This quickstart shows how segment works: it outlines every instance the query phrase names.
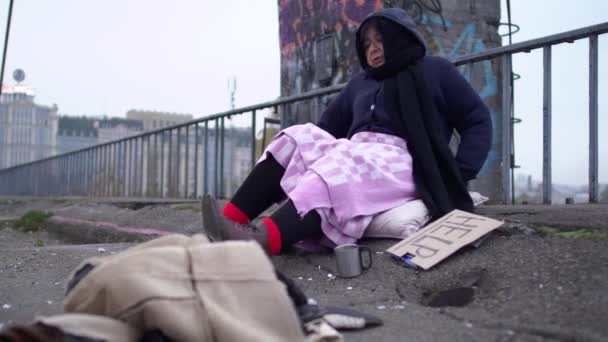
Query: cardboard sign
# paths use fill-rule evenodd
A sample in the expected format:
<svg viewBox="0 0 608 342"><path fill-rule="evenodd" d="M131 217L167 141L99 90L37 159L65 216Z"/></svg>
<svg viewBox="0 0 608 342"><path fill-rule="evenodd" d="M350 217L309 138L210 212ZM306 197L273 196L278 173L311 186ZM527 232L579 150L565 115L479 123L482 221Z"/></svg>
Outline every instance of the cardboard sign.
<svg viewBox="0 0 608 342"><path fill-rule="evenodd" d="M401 258L411 266L416 266L427 270L441 261L459 249L478 240L482 237L503 224L503 222L482 216L458 210L454 210L447 214L418 231L414 234L389 248L387 252Z"/></svg>

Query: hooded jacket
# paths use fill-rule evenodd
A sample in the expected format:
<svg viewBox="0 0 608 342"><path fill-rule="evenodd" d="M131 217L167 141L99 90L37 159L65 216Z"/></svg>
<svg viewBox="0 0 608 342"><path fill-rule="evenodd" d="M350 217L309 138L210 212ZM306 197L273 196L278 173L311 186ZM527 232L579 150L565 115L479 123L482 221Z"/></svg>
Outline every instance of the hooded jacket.
<svg viewBox="0 0 608 342"><path fill-rule="evenodd" d="M475 178L485 161L491 145L492 137L492 126L489 110L475 91L449 60L436 56L424 56L421 63L425 80L440 117L440 134L448 144L454 130L459 133L461 140L455 159L462 177L466 181ZM369 75L363 47L359 45L361 29L367 21L373 18L383 18L397 23L414 36L419 43L425 46L425 42L414 21L406 15L405 11L397 8L388 8L372 14L363 21L357 32L357 52L363 71L355 76L330 104L316 124L337 138L349 138L359 132L368 131L396 135L400 135L395 128L390 116L385 110L384 97L384 86L382 80L375 79Z"/></svg>

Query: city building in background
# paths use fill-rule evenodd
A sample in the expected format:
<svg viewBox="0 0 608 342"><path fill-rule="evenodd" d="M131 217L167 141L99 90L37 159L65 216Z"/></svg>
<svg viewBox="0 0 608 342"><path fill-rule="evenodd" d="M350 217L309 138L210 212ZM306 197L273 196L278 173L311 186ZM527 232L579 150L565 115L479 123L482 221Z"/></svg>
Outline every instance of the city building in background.
<svg viewBox="0 0 608 342"><path fill-rule="evenodd" d="M140 134L144 131L144 127L141 121L139 120L111 117L113 118L105 118L96 120L95 127L97 130L97 143L99 144L124 138L139 134Z"/></svg>
<svg viewBox="0 0 608 342"><path fill-rule="evenodd" d="M61 115L58 119L58 125L56 143L56 154L61 154L77 150L96 145L98 141L98 133L95 124L98 119L81 116L82 117L66 116Z"/></svg>
<svg viewBox="0 0 608 342"><path fill-rule="evenodd" d="M136 110L131 110L126 113L126 118L133 120L138 120L142 122L144 131L150 131L156 129L173 125L193 120L193 114L185 114L165 112L154 111Z"/></svg>
<svg viewBox="0 0 608 342"><path fill-rule="evenodd" d="M53 155L56 143L57 125L57 105L47 106L36 104L34 100L35 96L33 90L25 86L17 85L3 85L0 100L0 169L44 158Z"/></svg>

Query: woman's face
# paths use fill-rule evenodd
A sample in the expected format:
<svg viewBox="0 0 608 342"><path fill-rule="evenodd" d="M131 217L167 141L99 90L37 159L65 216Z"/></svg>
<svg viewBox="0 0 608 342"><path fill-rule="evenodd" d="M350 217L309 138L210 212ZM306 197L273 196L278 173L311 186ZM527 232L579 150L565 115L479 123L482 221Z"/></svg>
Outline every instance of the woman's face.
<svg viewBox="0 0 608 342"><path fill-rule="evenodd" d="M378 31L375 26L371 26L366 30L364 38L363 46L365 50L365 54L367 63L370 67L375 68L379 67L385 63L383 44L382 37Z"/></svg>

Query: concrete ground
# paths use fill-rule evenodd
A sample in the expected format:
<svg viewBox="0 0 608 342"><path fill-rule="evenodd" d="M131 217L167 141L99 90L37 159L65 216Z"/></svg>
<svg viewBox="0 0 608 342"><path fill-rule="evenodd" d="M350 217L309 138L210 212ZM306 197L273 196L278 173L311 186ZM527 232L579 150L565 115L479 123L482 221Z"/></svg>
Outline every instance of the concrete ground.
<svg viewBox="0 0 608 342"><path fill-rule="evenodd" d="M294 251L272 259L277 268L295 280L305 293L320 304L349 307L382 317L385 325L372 329L344 333L348 341L608 341L608 205L528 206L482 206L477 213L506 221L505 225L493 232L478 249L465 248L428 271L413 270L392 259L384 250L397 241L391 240L366 240L361 243L373 249L373 267L361 276L353 279L335 278L335 261L331 253L308 254ZM138 242L172 232L192 234L203 230L197 201L179 201L124 199L64 199L0 198L0 326L31 321L35 316L60 313L66 278L74 267L87 257L118 252ZM54 216L37 232L23 232L15 227L15 220L33 209L53 212Z"/></svg>

